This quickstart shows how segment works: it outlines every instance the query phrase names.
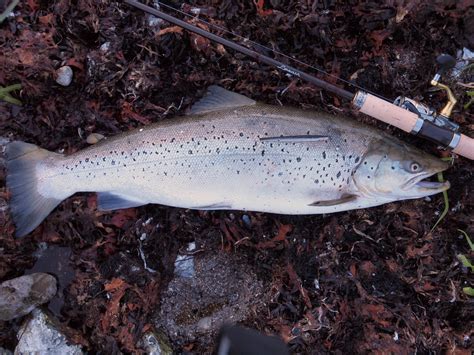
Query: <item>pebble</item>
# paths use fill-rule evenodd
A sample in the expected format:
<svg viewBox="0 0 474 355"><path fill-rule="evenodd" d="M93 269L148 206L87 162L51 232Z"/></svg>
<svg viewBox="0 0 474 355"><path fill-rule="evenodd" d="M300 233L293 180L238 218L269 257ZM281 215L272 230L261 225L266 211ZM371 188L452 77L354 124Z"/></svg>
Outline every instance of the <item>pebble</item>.
<svg viewBox="0 0 474 355"><path fill-rule="evenodd" d="M245 213L242 217L242 219L247 228L251 228L252 225L251 218L246 214Z"/></svg>
<svg viewBox="0 0 474 355"><path fill-rule="evenodd" d="M57 290L56 279L51 275L44 273L35 273L11 279L0 284L0 320L9 320L26 315L38 306L47 302L56 294Z"/></svg>
<svg viewBox="0 0 474 355"><path fill-rule="evenodd" d="M59 68L56 72L56 81L59 85L67 87L71 84L73 76L73 71L71 67L69 66L64 66Z"/></svg>
<svg viewBox="0 0 474 355"><path fill-rule="evenodd" d="M88 144L95 144L99 142L100 140L104 139L104 136L102 134L96 133L90 133L86 139L86 140Z"/></svg>
<svg viewBox="0 0 474 355"><path fill-rule="evenodd" d="M108 42L104 42L99 48L101 52L105 53L109 51L110 47L110 42L106 41Z"/></svg>
<svg viewBox="0 0 474 355"><path fill-rule="evenodd" d="M201 331L208 331L212 326L212 318L210 317L205 317L201 319L200 319L197 324L197 328Z"/></svg>

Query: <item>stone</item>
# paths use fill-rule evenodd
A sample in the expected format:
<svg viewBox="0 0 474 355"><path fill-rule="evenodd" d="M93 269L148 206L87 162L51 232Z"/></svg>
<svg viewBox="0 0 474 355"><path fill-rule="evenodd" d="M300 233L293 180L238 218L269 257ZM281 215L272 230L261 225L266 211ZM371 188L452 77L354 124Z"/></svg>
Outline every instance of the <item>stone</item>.
<svg viewBox="0 0 474 355"><path fill-rule="evenodd" d="M47 302L56 294L57 290L56 279L51 275L44 273L35 273L11 279L0 284L0 320L9 320L26 315L38 306Z"/></svg>
<svg viewBox="0 0 474 355"><path fill-rule="evenodd" d="M71 84L73 77L73 71L71 67L69 66L63 66L56 70L56 81L59 85L67 87Z"/></svg>
<svg viewBox="0 0 474 355"><path fill-rule="evenodd" d="M31 319L27 320L20 329L17 335L18 341L14 354L58 354L79 355L84 353L79 345L69 344L67 338L63 333L57 321L39 309L35 309L32 313Z"/></svg>

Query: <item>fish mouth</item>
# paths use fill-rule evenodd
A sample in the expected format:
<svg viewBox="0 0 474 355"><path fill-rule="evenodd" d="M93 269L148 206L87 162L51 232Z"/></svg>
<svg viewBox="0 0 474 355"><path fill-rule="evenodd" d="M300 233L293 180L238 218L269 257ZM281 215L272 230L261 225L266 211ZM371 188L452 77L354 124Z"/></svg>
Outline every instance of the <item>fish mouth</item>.
<svg viewBox="0 0 474 355"><path fill-rule="evenodd" d="M421 189L428 190L444 191L450 188L450 184L449 181L441 182L423 180L416 183L415 186Z"/></svg>
<svg viewBox="0 0 474 355"><path fill-rule="evenodd" d="M431 174L424 174L420 176L415 177L409 180L405 185L405 190L415 190L419 193L424 193L428 195L437 193L445 191L449 189L450 185L449 181L442 182L429 180L436 174L436 172Z"/></svg>

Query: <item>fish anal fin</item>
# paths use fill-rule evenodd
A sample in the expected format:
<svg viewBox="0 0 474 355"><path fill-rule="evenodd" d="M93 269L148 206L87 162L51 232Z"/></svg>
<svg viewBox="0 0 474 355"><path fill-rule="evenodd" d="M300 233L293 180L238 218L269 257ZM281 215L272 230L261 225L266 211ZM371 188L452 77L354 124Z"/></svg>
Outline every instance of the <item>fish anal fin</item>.
<svg viewBox="0 0 474 355"><path fill-rule="evenodd" d="M103 211L129 208L141 206L147 204L147 202L133 200L129 197L125 196L121 196L121 195L108 192L97 192L97 206L99 210Z"/></svg>
<svg viewBox="0 0 474 355"><path fill-rule="evenodd" d="M221 87L213 85L208 88L207 94L192 106L188 114L201 114L220 110L255 105L257 102L245 96L229 91Z"/></svg>
<svg viewBox="0 0 474 355"><path fill-rule="evenodd" d="M339 205L350 202L354 201L357 199L357 195L351 194L343 194L339 199L329 200L316 201L308 205L311 206L317 207L334 206Z"/></svg>

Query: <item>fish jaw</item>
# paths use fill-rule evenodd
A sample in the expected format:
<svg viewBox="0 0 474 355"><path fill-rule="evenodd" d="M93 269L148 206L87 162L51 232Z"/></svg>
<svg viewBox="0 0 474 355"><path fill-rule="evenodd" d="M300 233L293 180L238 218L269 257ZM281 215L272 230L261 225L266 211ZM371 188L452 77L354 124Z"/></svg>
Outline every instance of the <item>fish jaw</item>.
<svg viewBox="0 0 474 355"><path fill-rule="evenodd" d="M407 182L405 186L401 190L406 192L410 197L407 198L420 198L424 197L429 196L447 191L451 186L449 181L440 182L430 181L428 179L436 174L443 171L444 169L431 174L423 174Z"/></svg>

